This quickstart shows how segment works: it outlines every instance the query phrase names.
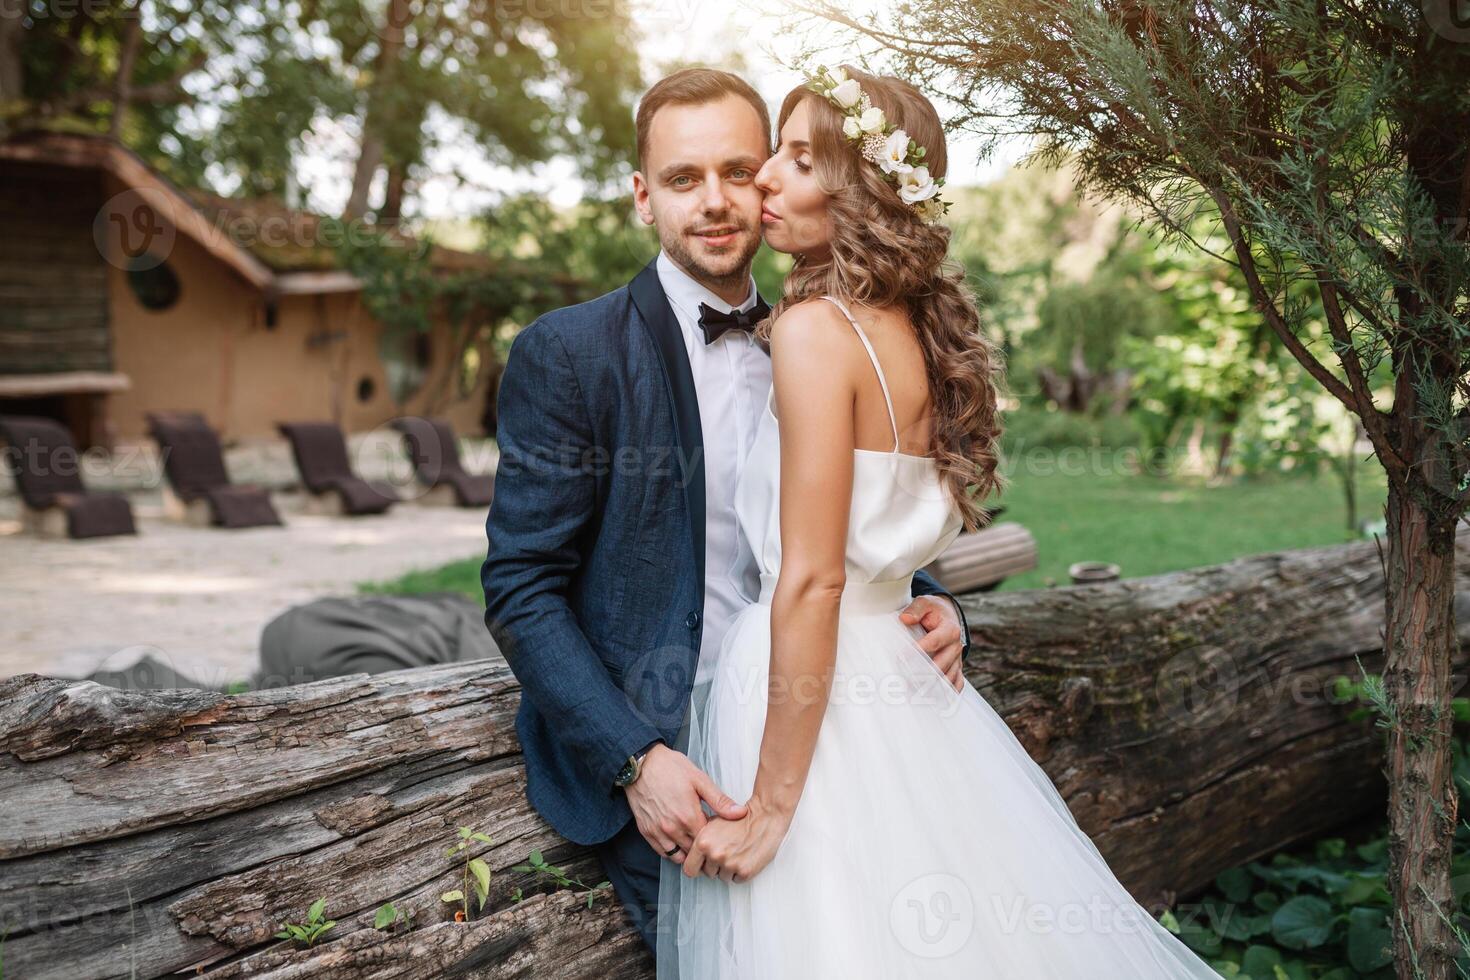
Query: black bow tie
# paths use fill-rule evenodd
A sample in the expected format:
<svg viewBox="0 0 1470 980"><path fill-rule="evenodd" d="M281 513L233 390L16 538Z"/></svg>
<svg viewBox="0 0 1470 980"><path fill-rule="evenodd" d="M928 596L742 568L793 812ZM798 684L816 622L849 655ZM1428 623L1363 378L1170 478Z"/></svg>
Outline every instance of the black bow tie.
<svg viewBox="0 0 1470 980"><path fill-rule="evenodd" d="M758 297L755 305L747 311L721 312L704 303L700 303L700 313L699 324L705 336L706 344L712 343L727 331L732 329L750 331L770 313L770 306L762 299Z"/></svg>

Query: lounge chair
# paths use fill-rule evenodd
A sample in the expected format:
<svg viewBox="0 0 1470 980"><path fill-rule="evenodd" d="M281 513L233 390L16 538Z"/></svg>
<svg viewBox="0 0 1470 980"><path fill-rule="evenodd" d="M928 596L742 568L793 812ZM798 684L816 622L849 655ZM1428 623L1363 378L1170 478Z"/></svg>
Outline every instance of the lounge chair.
<svg viewBox="0 0 1470 980"><path fill-rule="evenodd" d="M80 459L69 431L59 423L47 418L26 416L0 416L0 436L9 444L4 452L5 464L15 479L23 502L23 522L26 528L42 536L85 538L138 533L127 496L114 492L88 492L80 478Z"/></svg>
<svg viewBox="0 0 1470 980"><path fill-rule="evenodd" d="M366 481L353 475L349 464L346 441L340 428L334 424L321 422L299 422L295 423L278 423L278 428L290 441L295 461L305 487L325 512L352 515L380 514L399 499L390 485Z"/></svg>
<svg viewBox="0 0 1470 980"><path fill-rule="evenodd" d="M199 413L179 412L175 413L151 413L147 416L151 435L160 445L167 477L173 493L183 505L186 521L196 525L241 528L284 524L264 487L250 485L232 485L228 477L218 436Z"/></svg>
<svg viewBox="0 0 1470 980"><path fill-rule="evenodd" d="M962 533L940 557L925 568L949 592L956 595L972 592L991 591L1006 578L1033 569L1037 566L1037 547L1034 537L1024 526L1013 522L991 524L974 532ZM997 506L992 512L992 517L1003 509Z"/></svg>
<svg viewBox="0 0 1470 980"><path fill-rule="evenodd" d="M401 417L391 422L392 426L404 435L406 449L414 467L416 476L430 491L419 500L425 503L452 503L462 507L489 507L494 491L494 476L470 474L462 465L456 437L451 426L443 418Z"/></svg>

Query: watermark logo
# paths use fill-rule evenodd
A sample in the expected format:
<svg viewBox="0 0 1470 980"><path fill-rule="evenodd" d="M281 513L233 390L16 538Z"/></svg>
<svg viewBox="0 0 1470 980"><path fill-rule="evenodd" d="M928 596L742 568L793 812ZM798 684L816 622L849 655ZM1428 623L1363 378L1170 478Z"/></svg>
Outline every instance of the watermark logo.
<svg viewBox="0 0 1470 980"><path fill-rule="evenodd" d="M109 199L98 212L93 223L93 238L99 253L112 265L130 271L143 271L158 267L169 257L175 244L177 221L174 213L175 203L160 191L145 188L126 190Z"/></svg>
<svg viewBox="0 0 1470 980"><path fill-rule="evenodd" d="M1470 0L1422 0L1421 8L1424 14L1426 21L1434 32L1452 42L1459 43L1470 42Z"/></svg>
<svg viewBox="0 0 1470 980"><path fill-rule="evenodd" d="M921 876L910 882L896 894L890 907L890 926L899 943L908 951L923 958L939 958L951 956L960 951L969 940L975 925L974 900L969 888L963 880L946 872Z"/></svg>

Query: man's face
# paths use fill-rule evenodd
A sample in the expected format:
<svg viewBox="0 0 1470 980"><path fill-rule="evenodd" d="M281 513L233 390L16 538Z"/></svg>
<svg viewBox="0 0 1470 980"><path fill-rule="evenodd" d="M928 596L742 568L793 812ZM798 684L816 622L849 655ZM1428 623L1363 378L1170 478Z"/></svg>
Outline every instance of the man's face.
<svg viewBox="0 0 1470 980"><path fill-rule="evenodd" d="M667 105L657 111L650 123L642 170L634 175L635 204L644 223L656 225L663 250L695 277L710 284L745 283L754 256L761 243L761 193L753 181L769 153L769 138L755 109L743 99L732 95L701 105Z"/></svg>

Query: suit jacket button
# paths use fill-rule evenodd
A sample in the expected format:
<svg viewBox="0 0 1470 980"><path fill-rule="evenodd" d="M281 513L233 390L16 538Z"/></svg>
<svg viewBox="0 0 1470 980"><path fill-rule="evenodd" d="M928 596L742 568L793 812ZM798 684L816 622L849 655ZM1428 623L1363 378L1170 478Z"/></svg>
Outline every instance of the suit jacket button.
<svg viewBox="0 0 1470 980"><path fill-rule="evenodd" d="M692 630L697 629L700 623L700 615L698 611L693 611L688 614L685 621L686 626Z"/></svg>

